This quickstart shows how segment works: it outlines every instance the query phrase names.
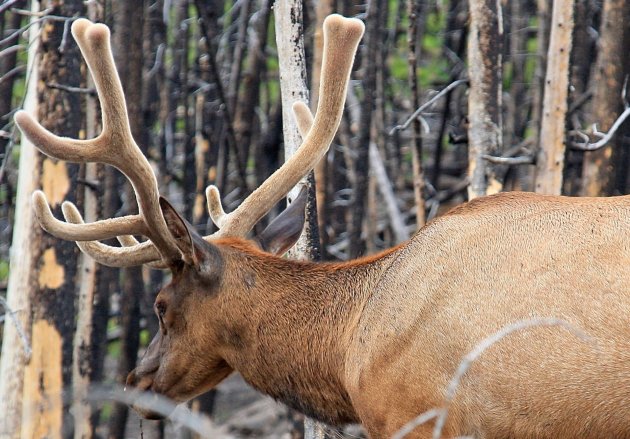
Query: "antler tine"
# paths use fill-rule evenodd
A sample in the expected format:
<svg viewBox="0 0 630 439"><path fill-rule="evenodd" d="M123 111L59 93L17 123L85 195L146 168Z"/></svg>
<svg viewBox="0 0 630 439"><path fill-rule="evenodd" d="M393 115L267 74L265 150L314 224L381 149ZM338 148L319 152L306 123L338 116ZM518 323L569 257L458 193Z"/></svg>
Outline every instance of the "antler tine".
<svg viewBox="0 0 630 439"><path fill-rule="evenodd" d="M85 19L77 19L72 26L72 32L93 76L100 100L103 117L103 130L99 136L90 140L77 140L56 136L45 129L28 114L22 111L16 114L15 121L25 135L44 153L54 158L77 162L102 162L116 167L129 179L135 191L140 213L139 217L144 223L144 228L139 227L135 216L112 220L104 220L89 224L79 223L63 226L57 220L51 221L52 216L48 208L42 209L41 198L36 202L39 217L45 220L42 226L60 238L74 240L95 240L115 237L111 233L127 235L138 232L138 228L154 243L163 259L169 261L180 258L180 253L169 233L159 207L159 195L157 181L150 165L133 139L130 129L124 95L111 50L109 29L104 24L94 24ZM129 256L129 262L148 259L157 253L156 249L147 250L151 245L144 243L136 247L121 249L100 244L95 247L124 256L138 251L141 256ZM91 248L90 245L82 244L82 248ZM127 220L129 228L123 227Z"/></svg>
<svg viewBox="0 0 630 439"><path fill-rule="evenodd" d="M220 191L215 185L211 185L206 188L207 209L210 217L216 226L220 229L224 226L225 222L228 218L228 216L225 212L222 205L220 197Z"/></svg>
<svg viewBox="0 0 630 439"><path fill-rule="evenodd" d="M294 103L292 108L297 124L299 130L302 137L306 137L314 122L314 118L310 109L305 103L299 101Z"/></svg>
<svg viewBox="0 0 630 439"><path fill-rule="evenodd" d="M207 192L213 199L207 198L211 217L220 228L213 236L242 236L248 233L251 229L268 211L273 206L314 167L327 151L338 128L342 116L350 73L358 44L364 32L364 25L359 19L347 18L334 14L324 20L324 52L318 105L312 129L308 133L301 146L293 156L264 182L233 212L226 215L220 205L218 190L209 188Z"/></svg>
<svg viewBox="0 0 630 439"><path fill-rule="evenodd" d="M145 225L142 219L139 215L133 215L117 218L108 219L100 221L98 229L85 227L82 221L76 224L59 221L53 216L45 195L42 191L38 190L33 193L32 200L36 215L43 229L55 236L65 240L85 241L107 239L123 234L145 234ZM71 208L76 209L76 206L70 202L64 202L63 209Z"/></svg>
<svg viewBox="0 0 630 439"><path fill-rule="evenodd" d="M97 241L77 241L77 245L82 252L90 256L103 265L114 267L123 267L147 264L153 268L166 268L166 264L159 262L161 259L160 254L154 245L149 241L138 243L133 237L121 236L119 239L123 245L128 244L132 244L132 246L117 247L108 246ZM73 203L66 202L62 205L62 209L65 219L74 226L85 224L79 211Z"/></svg>

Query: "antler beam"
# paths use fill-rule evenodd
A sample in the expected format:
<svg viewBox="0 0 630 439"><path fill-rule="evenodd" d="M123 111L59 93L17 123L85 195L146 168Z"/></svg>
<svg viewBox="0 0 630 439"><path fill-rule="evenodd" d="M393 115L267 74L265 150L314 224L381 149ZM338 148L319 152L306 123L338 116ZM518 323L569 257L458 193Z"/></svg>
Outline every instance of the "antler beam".
<svg viewBox="0 0 630 439"><path fill-rule="evenodd" d="M210 186L207 190L209 212L212 219L219 228L216 236L243 236L293 187L311 170L326 153L336 133L342 117L350 74L358 44L364 32L364 23L357 19L347 18L334 14L324 20L324 54L320 84L319 101L312 129L308 131L303 143L294 155L247 198L243 202L234 212L226 215L221 206L219 192L216 187ZM299 112L304 103L296 103Z"/></svg>
<svg viewBox="0 0 630 439"><path fill-rule="evenodd" d="M26 112L20 111L15 116L15 121L23 133L43 152L50 157L79 163L98 162L114 166L128 178L134 188L139 207L139 215L99 221L85 225L82 221L71 224L54 219L42 192L34 193L34 205L42 227L57 237L78 241L100 240L122 235L145 234L158 249L150 254L166 261L180 259L180 253L168 232L158 204L159 196L157 181L150 165L133 139L129 124L123 90L115 66L111 50L109 29L104 24L94 24L84 18L73 22L72 32L93 76L100 100L103 117L103 131L98 137L88 140L78 140L56 136L45 129ZM146 244L138 248L127 248L116 250L112 246L81 244L83 250L105 265L135 265L137 261L147 259L146 248L151 246ZM119 255L115 261L111 259L111 252ZM107 257L102 252L108 248ZM134 255L139 251L143 255Z"/></svg>
<svg viewBox="0 0 630 439"><path fill-rule="evenodd" d="M51 157L76 162L100 162L114 166L124 173L133 185L139 204L140 214L85 224L75 205L64 203L63 212L67 222L56 220L50 211L43 193L37 191L32 198L42 227L54 235L64 239L75 240L81 249L102 264L112 266L126 266L151 263L155 266L162 266L181 256L167 229L159 207L159 196L157 182L150 165L134 141L130 130L122 88L114 64L109 41L109 31L106 26L81 19L73 23L72 32L78 43L92 73L101 102L103 117L103 131L96 139L78 140L59 137L47 131L25 112L18 112L14 118L22 131L38 148ZM204 238L208 240L223 236L245 236L262 217L305 175L312 170L329 148L341 120L351 69L358 44L364 32L364 24L359 20L331 14L324 22L324 53L318 107L312 126L296 154L262 184L232 213L226 214L221 204L219 190L213 186L207 187L208 207L211 218L219 228L218 232ZM108 246L96 241L117 236L123 247ZM146 235L151 241L138 244L132 234ZM293 108L297 115L304 114L304 103L296 103Z"/></svg>

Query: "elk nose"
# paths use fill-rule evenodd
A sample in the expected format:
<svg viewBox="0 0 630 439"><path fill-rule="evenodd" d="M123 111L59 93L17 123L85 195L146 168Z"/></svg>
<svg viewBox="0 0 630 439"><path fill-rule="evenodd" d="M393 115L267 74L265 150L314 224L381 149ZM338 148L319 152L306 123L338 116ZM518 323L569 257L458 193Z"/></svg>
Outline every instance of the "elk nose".
<svg viewBox="0 0 630 439"><path fill-rule="evenodd" d="M127 376L125 384L125 391L128 386L131 387L135 387L137 380L136 369L133 369Z"/></svg>
<svg viewBox="0 0 630 439"><path fill-rule="evenodd" d="M149 390L153 383L153 373L146 373L139 367L128 374L126 381L125 389L128 387L133 387L141 391Z"/></svg>

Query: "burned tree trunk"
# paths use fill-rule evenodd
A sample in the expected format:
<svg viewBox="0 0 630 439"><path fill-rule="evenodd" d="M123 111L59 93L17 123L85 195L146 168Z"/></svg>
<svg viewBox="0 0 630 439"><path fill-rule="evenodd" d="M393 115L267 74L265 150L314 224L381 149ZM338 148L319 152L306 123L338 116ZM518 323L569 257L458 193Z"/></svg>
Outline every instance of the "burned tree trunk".
<svg viewBox="0 0 630 439"><path fill-rule="evenodd" d="M594 85L593 112L592 116L600 131L608 131L618 116L622 108L622 93L624 70L624 64L619 61L619 55L627 50L628 35L627 24L630 19L630 4L622 0L605 0L603 7L602 21L600 27L599 49L595 72ZM583 176L583 195L590 196L612 195L615 180L613 169L616 156L621 143L619 137L615 136L612 140L599 150L585 153Z"/></svg>
<svg viewBox="0 0 630 439"><path fill-rule="evenodd" d="M502 46L503 32L501 3L494 0L472 0L470 4L470 28L468 44L468 58L470 85L468 105L469 176L470 182L468 193L470 199L501 191L502 185L497 169L483 158L484 155L498 155L502 149L501 95L502 89Z"/></svg>
<svg viewBox="0 0 630 439"><path fill-rule="evenodd" d="M421 39L422 32L419 29L419 21L424 20L422 3L412 0L408 0L407 4L409 24L407 38L409 47L408 62L408 79L411 91L413 106L414 109L420 107L420 91L417 71L418 69L418 60L419 44L417 44ZM425 204L423 195L424 191L424 176L422 156L422 148L421 122L417 117L412 124L412 162L414 195L416 215L416 226L419 230L425 223Z"/></svg>
<svg viewBox="0 0 630 439"><path fill-rule="evenodd" d="M44 157L36 153L28 142L22 142L18 204L18 222L15 230L13 256L8 298L9 306L21 309L17 316L32 339L32 353L28 363L21 352L22 344L11 327L7 328L3 345L0 387L2 391L2 437L41 437L62 437L72 431L72 421L64 405L65 390L70 389L74 324L75 277L78 251L72 243L61 242L43 233L34 218L29 203L33 189L40 187L46 194L55 214L59 215L61 202L66 199L75 200L75 194L70 190L78 175L78 166ZM79 95L62 89L57 85L79 87L81 82L80 55L77 45L64 38L64 21L49 21L42 26L38 44L34 44L29 55L29 65L33 74L29 82L26 108L35 114L43 126L63 136L78 137L82 126ZM50 14L71 17L83 13L83 1L77 0L62 3L45 2L42 7L50 7Z"/></svg>
<svg viewBox="0 0 630 439"><path fill-rule="evenodd" d="M95 304L99 304L99 297L95 302L95 297L98 283L97 279L98 267L95 260L81 252L79 259L77 282L78 286L77 315L76 329L73 344L73 374L72 378L73 398L72 410L74 421L74 439L88 439L94 436L95 429L94 416L91 403L88 399L93 376L93 370L99 367L97 363L101 357L97 354L102 347L95 347L93 341ZM85 221L92 222L97 219L98 205L96 190L90 183L98 181L99 166L93 162L85 165L83 178L87 183L83 192L84 215ZM92 138L97 136L99 132L100 117L98 109L98 100L93 96L88 96L85 106L86 122L86 138ZM99 19L97 8L91 4L88 16L95 21ZM86 82L88 90L94 87L93 81L90 76Z"/></svg>
<svg viewBox="0 0 630 439"><path fill-rule="evenodd" d="M24 370L31 356L30 337L31 316L30 311L30 294L27 293L35 283L34 274L42 238L42 232L31 209L30 202L32 192L39 187L41 159L35 148L27 139L23 138L21 144L15 214L15 218L21 218L20 222L14 226L11 256L11 272L8 280L7 301L8 309L3 310L6 315L14 311L14 319L7 319L10 324L4 324L2 350L0 357L0 406L0 436L4 438L19 438L22 424L22 412L24 376ZM37 74L40 61L39 44L34 27L28 57L28 70L33 72L26 84L27 90L23 109L32 113L37 113L38 102L36 86L38 82ZM33 11L37 12L38 5L33 5Z"/></svg>
<svg viewBox="0 0 630 439"><path fill-rule="evenodd" d="M366 31L364 39L365 50L362 55L362 64L364 76L362 81L363 95L360 106L361 110L358 134L356 141L356 156L353 169L353 193L350 222L348 228L349 249L348 254L349 258L357 258L365 252L365 242L362 237L363 223L366 216L366 209L369 180L368 176L369 166L369 147L372 131L372 115L375 108L377 69L378 63L373 61L377 59L380 40L380 34L379 17L380 11L384 4L383 0L378 0L368 3L366 22Z"/></svg>
<svg viewBox="0 0 630 439"><path fill-rule="evenodd" d="M114 12L113 48L115 55L117 68L123 85L131 131L135 139L140 139L143 128L142 100L143 38L143 20L145 9L143 1L119 2ZM124 384L127 374L135 367L139 345L140 302L143 296L144 286L141 267L129 267L121 270L120 324L122 329L121 336L121 355L118 362L116 380L120 385ZM123 438L128 414L128 407L124 404L115 404L109 423L109 438ZM134 190L129 183L125 183L125 196L128 209L136 209ZM139 144L140 148L146 153L146 145ZM127 211L128 214L136 212Z"/></svg>
<svg viewBox="0 0 630 439"><path fill-rule="evenodd" d="M536 165L535 191L539 193L559 195L561 193L565 151L565 123L567 111L567 102L569 82L569 63L572 41L574 0L554 0L549 48L548 53L548 62L546 70L544 96L541 127Z"/></svg>

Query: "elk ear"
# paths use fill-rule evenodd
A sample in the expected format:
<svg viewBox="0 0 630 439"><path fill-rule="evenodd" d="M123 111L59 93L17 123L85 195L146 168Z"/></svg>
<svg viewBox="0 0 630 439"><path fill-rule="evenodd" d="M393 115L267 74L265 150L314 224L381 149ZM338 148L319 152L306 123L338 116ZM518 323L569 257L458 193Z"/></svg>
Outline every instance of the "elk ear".
<svg viewBox="0 0 630 439"><path fill-rule="evenodd" d="M193 228L176 210L164 197L160 197L159 201L162 212L164 218L168 229L174 239L177 246L181 252L183 261L188 264L198 266L207 259L209 253L205 246L212 246L204 240Z"/></svg>
<svg viewBox="0 0 630 439"><path fill-rule="evenodd" d="M305 221L305 209L308 196L308 190L307 186L303 186L295 200L277 217L273 220L257 238L261 248L266 251L274 254L281 255L291 248L297 241L302 232Z"/></svg>

